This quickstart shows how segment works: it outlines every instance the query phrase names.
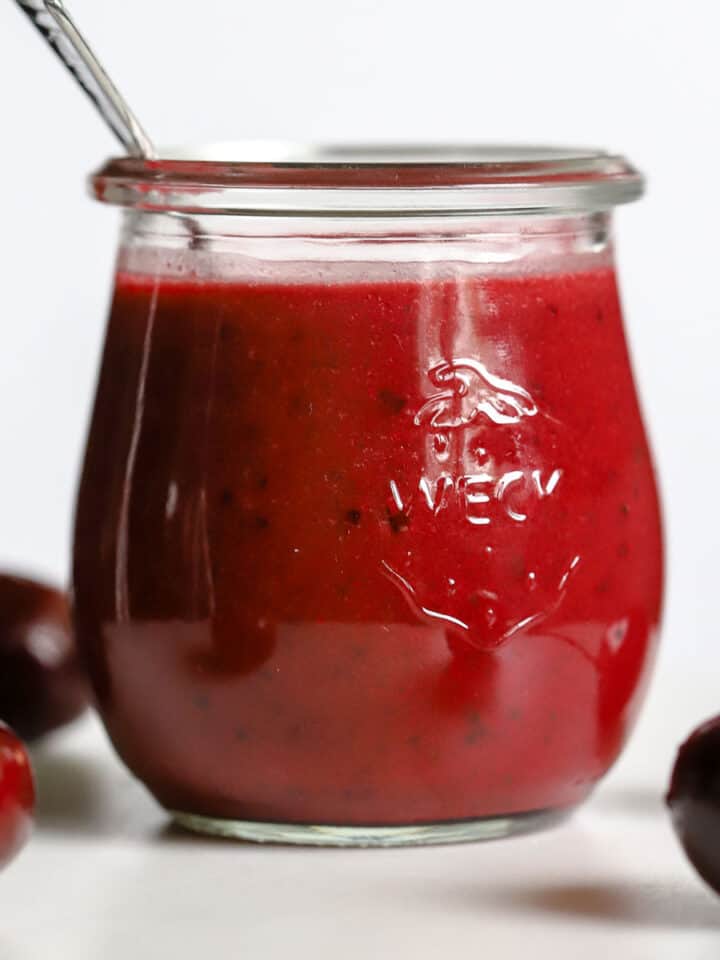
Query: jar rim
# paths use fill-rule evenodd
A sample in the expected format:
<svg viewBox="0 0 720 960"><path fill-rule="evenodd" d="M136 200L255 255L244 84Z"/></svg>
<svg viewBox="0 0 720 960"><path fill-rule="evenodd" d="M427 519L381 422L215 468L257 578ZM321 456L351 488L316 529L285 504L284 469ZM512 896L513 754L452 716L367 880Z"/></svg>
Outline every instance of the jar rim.
<svg viewBox="0 0 720 960"><path fill-rule="evenodd" d="M469 145L375 144L311 145L282 142L257 141L168 148L160 160L125 157L111 159L91 177L92 192L101 202L153 212L305 216L380 216L493 215L528 213L557 213L601 210L634 200L643 193L644 178L623 156L598 150L522 145Z"/></svg>

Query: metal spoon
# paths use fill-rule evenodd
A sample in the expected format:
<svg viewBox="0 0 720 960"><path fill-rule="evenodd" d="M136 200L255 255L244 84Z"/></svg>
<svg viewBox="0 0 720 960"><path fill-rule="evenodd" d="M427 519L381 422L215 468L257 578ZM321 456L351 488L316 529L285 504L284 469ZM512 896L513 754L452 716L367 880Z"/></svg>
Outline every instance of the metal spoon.
<svg viewBox="0 0 720 960"><path fill-rule="evenodd" d="M16 0L20 8L24 11L94 104L108 125L130 155L146 158L155 158L157 154L152 142L120 93L84 39L60 0Z"/></svg>

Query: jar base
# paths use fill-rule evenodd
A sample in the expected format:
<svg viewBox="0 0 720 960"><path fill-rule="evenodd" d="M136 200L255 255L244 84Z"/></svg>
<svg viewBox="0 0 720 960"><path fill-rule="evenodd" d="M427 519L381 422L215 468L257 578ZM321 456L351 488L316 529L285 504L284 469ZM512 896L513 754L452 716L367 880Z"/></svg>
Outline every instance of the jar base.
<svg viewBox="0 0 720 960"><path fill-rule="evenodd" d="M460 843L493 840L541 830L557 825L569 817L575 807L550 809L481 818L401 826L357 826L290 824L216 818L178 811L169 811L174 821L179 827L198 833L219 837L253 842L338 847L389 847Z"/></svg>

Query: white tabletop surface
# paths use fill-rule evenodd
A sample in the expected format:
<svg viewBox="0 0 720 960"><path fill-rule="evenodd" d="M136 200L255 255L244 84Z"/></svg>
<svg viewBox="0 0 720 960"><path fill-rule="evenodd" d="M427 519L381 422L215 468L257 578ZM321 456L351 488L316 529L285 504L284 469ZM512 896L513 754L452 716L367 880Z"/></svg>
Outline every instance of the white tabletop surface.
<svg viewBox="0 0 720 960"><path fill-rule="evenodd" d="M41 799L36 835L20 857L0 877L0 960L184 960L188 958L304 958L342 960L374 958L572 958L576 960L716 960L720 955L720 903L693 874L674 838L661 802L676 744L694 724L720 708L719 671L681 668L677 662L664 662L657 673L642 721L622 760L585 807L566 825L532 836L480 844L392 850L337 850L263 846L201 839L169 830L163 813L114 758L98 722L89 717L49 741L34 755Z"/></svg>

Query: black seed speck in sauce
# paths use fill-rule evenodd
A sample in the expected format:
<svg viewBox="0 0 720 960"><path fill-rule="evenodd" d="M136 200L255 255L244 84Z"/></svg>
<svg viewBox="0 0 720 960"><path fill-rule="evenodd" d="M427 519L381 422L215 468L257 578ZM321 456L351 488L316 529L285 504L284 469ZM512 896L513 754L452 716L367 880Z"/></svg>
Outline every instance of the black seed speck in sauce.
<svg viewBox="0 0 720 960"><path fill-rule="evenodd" d="M313 412L313 403L305 396L301 394L295 394L290 399L288 405L288 409L291 415L301 417L311 416Z"/></svg>
<svg viewBox="0 0 720 960"><path fill-rule="evenodd" d="M360 524L361 519L362 515L360 510L356 508L352 508L347 511L345 515L346 521L351 524L356 526Z"/></svg>
<svg viewBox="0 0 720 960"><path fill-rule="evenodd" d="M471 745L475 744L485 736L486 730L479 713L473 710L468 713L467 719L468 723L468 730L464 739L466 744Z"/></svg>
<svg viewBox="0 0 720 960"><path fill-rule="evenodd" d="M234 499L233 493L230 489L226 488L221 491L220 498L222 505L228 506L232 504Z"/></svg>
<svg viewBox="0 0 720 960"><path fill-rule="evenodd" d="M260 515L255 516L254 524L255 528L259 530L267 529L270 524L269 520L266 516Z"/></svg>
<svg viewBox="0 0 720 960"><path fill-rule="evenodd" d="M392 512L388 509L387 521L393 533L400 533L408 529L409 523L409 517L405 511L400 511Z"/></svg>
<svg viewBox="0 0 720 960"><path fill-rule="evenodd" d="M401 395L386 389L381 389L378 394L378 398L385 407L393 413L400 413L405 407L407 403L407 399Z"/></svg>

